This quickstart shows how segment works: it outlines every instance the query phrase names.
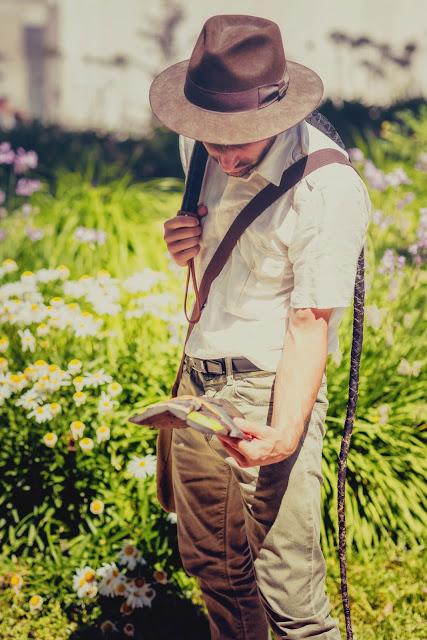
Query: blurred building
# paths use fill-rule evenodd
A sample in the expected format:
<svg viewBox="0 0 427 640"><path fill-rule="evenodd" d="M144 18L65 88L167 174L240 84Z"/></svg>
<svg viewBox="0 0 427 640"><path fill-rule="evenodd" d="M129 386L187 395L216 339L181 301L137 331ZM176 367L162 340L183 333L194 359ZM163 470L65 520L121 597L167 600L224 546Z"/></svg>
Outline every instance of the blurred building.
<svg viewBox="0 0 427 640"><path fill-rule="evenodd" d="M258 0L216 0L214 6L207 0L166 0L150 3L139 0L0 0L0 123L13 123L14 115L38 118L45 122L57 122L68 128L96 128L143 134L150 121L148 89L152 77L166 65L188 57L204 20L215 13L248 13L273 19L281 25L287 56L316 70L325 82L325 95L338 104L343 100L359 100L365 104L387 106L396 100L427 95L427 2L423 0L408 0L404 3L393 0L324 0L320 2L297 0L264 0L261 6Z"/></svg>

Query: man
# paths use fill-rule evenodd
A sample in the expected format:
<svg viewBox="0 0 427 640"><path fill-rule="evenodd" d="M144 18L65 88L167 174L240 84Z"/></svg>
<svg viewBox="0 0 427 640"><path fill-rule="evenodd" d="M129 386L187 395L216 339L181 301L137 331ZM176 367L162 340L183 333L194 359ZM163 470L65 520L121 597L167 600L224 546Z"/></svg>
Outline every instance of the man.
<svg viewBox="0 0 427 640"><path fill-rule="evenodd" d="M365 185L351 167L334 163L313 171L266 209L245 229L221 273L213 281L205 307L186 344L184 369L177 395L188 393L231 400L246 418L238 424L251 440L206 436L188 428L172 433L173 489L178 519L178 542L185 569L199 580L208 611L212 640L267 640L269 625L277 638L338 640L340 634L324 590L325 564L320 545L320 502L322 448L328 402L325 370L327 354L338 349L337 328L346 307L351 306L357 263L369 223L370 203ZM159 119L178 134L183 168L187 171L195 139L202 141L209 155L200 199L199 220L189 216L175 216L165 222L165 240L175 263L185 266L192 257L198 282L223 236L243 206L269 183L279 184L283 171L304 155L326 148L343 149L304 119L320 104L324 85L314 71L285 58L280 32L275 22L251 16L213 16L205 23L190 59L172 66L154 79L150 92L151 107Z"/></svg>

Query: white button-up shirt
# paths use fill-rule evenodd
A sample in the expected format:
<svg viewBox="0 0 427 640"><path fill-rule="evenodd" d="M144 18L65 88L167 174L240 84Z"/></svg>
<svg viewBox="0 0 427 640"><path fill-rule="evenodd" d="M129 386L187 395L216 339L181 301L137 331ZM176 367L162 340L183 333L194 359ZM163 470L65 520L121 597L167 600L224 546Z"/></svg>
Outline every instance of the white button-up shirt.
<svg viewBox="0 0 427 640"><path fill-rule="evenodd" d="M337 330L345 308L352 304L358 257L364 244L371 213L371 203L365 184L353 168L335 163L319 168L302 180L255 219L242 234L220 274L212 283L206 305L186 344L185 352L191 356L205 359L244 356L265 371L276 371L282 351L290 307L333 308L328 327L328 354L339 349ZM348 154L325 134L309 123L303 121L279 135L263 159L248 175L240 178L227 176L213 158L208 157L204 181L199 201L208 207L208 214L201 218L202 234L199 253L193 259L198 286L213 254L235 217L254 195L270 182L278 185L284 170L301 157L321 148L338 148L348 159ZM187 171L194 140L180 136L179 144L183 169Z"/></svg>

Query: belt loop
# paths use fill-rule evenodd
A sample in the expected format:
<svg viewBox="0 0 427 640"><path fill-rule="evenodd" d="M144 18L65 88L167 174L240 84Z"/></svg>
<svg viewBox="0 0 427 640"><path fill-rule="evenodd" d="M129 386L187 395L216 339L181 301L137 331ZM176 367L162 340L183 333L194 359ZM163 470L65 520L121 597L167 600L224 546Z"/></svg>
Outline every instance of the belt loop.
<svg viewBox="0 0 427 640"><path fill-rule="evenodd" d="M227 356L228 357L224 357L225 367L225 372L227 377L227 381L226 384L228 385L232 385L234 379L233 375L233 371L232 358Z"/></svg>

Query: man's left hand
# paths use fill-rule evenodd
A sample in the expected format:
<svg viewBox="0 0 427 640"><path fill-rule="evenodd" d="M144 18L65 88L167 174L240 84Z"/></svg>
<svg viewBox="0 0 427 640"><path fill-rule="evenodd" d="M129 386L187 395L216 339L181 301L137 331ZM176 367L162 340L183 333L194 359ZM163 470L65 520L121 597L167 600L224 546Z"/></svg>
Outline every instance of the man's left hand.
<svg viewBox="0 0 427 640"><path fill-rule="evenodd" d="M246 440L234 438L227 436L217 435L218 439L229 454L236 460L240 467L262 466L279 462L289 457L297 448L298 442L294 434L286 434L283 430L266 425L256 425L242 418L234 418L235 424L246 434L252 437L250 440Z"/></svg>

